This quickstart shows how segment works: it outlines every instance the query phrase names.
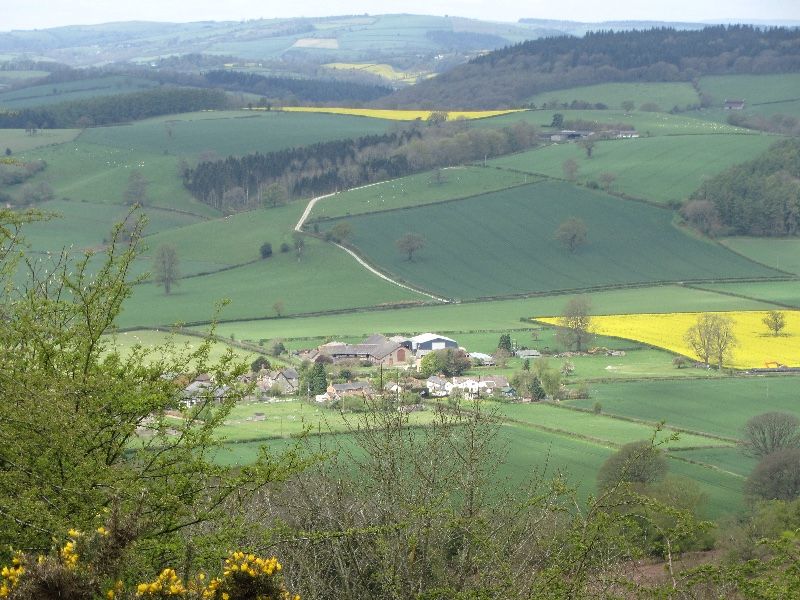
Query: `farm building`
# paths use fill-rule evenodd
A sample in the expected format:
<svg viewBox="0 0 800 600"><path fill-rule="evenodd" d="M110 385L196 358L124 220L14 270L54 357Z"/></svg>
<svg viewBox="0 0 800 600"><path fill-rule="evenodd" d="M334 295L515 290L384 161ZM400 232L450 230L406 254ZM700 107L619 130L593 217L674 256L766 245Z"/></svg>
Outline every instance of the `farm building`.
<svg viewBox="0 0 800 600"><path fill-rule="evenodd" d="M433 333L424 333L411 338L411 348L416 354L419 357L432 351L450 348L457 349L459 346L455 340Z"/></svg>
<svg viewBox="0 0 800 600"><path fill-rule="evenodd" d="M533 349L516 350L515 355L516 357L526 359L537 358L541 357L541 353L537 350Z"/></svg>
<svg viewBox="0 0 800 600"><path fill-rule="evenodd" d="M347 344L340 342L332 342L319 346L316 351L307 356L312 360L316 360L322 355L329 356L335 363L349 360L368 361L373 364L380 364L387 366L405 364L410 355L409 349L402 344L378 334L366 338L361 344Z"/></svg>
<svg viewBox="0 0 800 600"><path fill-rule="evenodd" d="M724 105L724 110L743 110L745 107L745 100L730 100L726 99Z"/></svg>

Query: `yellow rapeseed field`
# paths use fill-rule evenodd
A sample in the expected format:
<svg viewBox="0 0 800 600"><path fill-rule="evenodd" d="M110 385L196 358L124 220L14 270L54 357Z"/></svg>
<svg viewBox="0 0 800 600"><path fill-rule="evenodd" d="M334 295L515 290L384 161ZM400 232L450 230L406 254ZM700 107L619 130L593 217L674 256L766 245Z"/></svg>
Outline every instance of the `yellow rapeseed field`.
<svg viewBox="0 0 800 600"><path fill-rule="evenodd" d="M419 110L398 110L374 109L323 107L284 107L280 110L292 112L306 112L350 115L401 121L412 121L416 119L427 120L433 111ZM475 111L442 111L447 112L449 120L454 120L459 118L472 119L486 118L520 111L523 109L511 109L509 110Z"/></svg>
<svg viewBox="0 0 800 600"><path fill-rule="evenodd" d="M361 71L380 76L392 81L400 81L406 83L414 83L419 77L430 78L435 74L428 72L408 72L395 70L390 64L360 63L348 63L336 62L323 65L327 68L335 70L342 70Z"/></svg>
<svg viewBox="0 0 800 600"><path fill-rule="evenodd" d="M789 366L800 366L800 311L780 311L785 315L786 325L780 336L774 338L762 321L767 313L763 311L736 311L715 313L730 318L734 324L734 333L738 342L726 366L738 368L759 368L781 364ZM592 329L594 333L629 339L670 350L689 357L698 358L684 340L685 332L695 324L700 313L668 313L664 314L637 314L592 316ZM558 317L536 319L553 324L557 323Z"/></svg>

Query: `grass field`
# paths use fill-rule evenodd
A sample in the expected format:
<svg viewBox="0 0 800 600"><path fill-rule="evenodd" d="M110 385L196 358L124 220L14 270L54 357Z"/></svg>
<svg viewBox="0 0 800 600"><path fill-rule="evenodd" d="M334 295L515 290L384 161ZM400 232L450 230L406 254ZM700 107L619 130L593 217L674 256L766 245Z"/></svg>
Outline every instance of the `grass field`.
<svg viewBox="0 0 800 600"><path fill-rule="evenodd" d="M503 417L527 424L532 427L555 430L579 437L593 439L613 447L617 447L634 441L651 439L655 435L655 441L670 449L721 445L721 441L697 435L684 433L680 434L678 440L668 439L676 432L666 429L656 435L654 427L643 424L586 412L571 411L549 404L535 403L533 404L496 404L492 407Z"/></svg>
<svg viewBox="0 0 800 600"><path fill-rule="evenodd" d="M318 337L362 337L376 332L414 334L426 331L482 331L503 332L523 327L538 328L528 318L539 315L559 314L570 297L565 294L541 297L443 305L331 315L221 323L218 330L226 337L232 334L238 339ZM622 312L668 311L715 310L768 309L770 305L751 300L677 286L657 286L653 287L596 292L591 295L593 312L597 314L612 314Z"/></svg>
<svg viewBox="0 0 800 600"><path fill-rule="evenodd" d="M681 82L672 83L611 83L557 90L538 94L528 100L539 106L545 103L570 103L574 101L584 101L594 103L602 103L613 109L621 109L623 102L632 101L637 108L646 103L654 103L663 111L670 111L675 105L682 108L688 105L698 104L699 100L697 93L689 83Z"/></svg>
<svg viewBox="0 0 800 600"><path fill-rule="evenodd" d="M566 122L579 120L608 125L626 124L633 127L644 137L667 135L736 133L752 133L745 129L735 127L727 124L705 119L701 116L675 115L663 113L634 111L630 115L621 110L547 110L527 111L500 116L474 122L476 126L485 126L498 127L512 124L519 121L525 121L543 128L549 127L556 113L562 114Z"/></svg>
<svg viewBox="0 0 800 600"><path fill-rule="evenodd" d="M49 221L29 224L26 228L26 238L36 252L52 251L56 252L64 248L72 248L76 253L88 249L100 249L110 235L113 224L124 221L130 208L116 204L55 200L41 204L38 208L43 211L58 215ZM149 218L145 233L150 233L182 227L200 221L198 216L150 207L141 211Z"/></svg>
<svg viewBox="0 0 800 600"><path fill-rule="evenodd" d="M283 107L279 110L287 112L322 113L341 115L349 115L365 117L376 119L396 121L404 121L425 120L429 118L433 111L429 110L400 110L378 109L319 107L301 107ZM464 119L482 119L520 112L519 109L474 111L460 111L443 108L438 110L447 113L449 120Z"/></svg>
<svg viewBox="0 0 800 600"><path fill-rule="evenodd" d="M291 147L310 145L319 142L384 133L391 125L380 120L369 120L346 115L300 114L278 111L213 111L173 115L140 121L133 124L87 129L81 137L81 142L122 150L135 149L142 153L181 155L195 159L204 151L213 151L222 157L229 155L240 155L256 151L264 153Z"/></svg>
<svg viewBox="0 0 800 600"><path fill-rule="evenodd" d="M220 219L211 220L149 236L146 241L151 251L167 243L176 247L182 266L181 272L184 276L239 265L260 259L260 246L265 242L271 242L274 254L268 261L279 258L281 242L292 244L291 233L304 208L304 202L295 202L278 208L254 210ZM292 250L290 259L300 266L302 261L298 263Z"/></svg>
<svg viewBox="0 0 800 600"><path fill-rule="evenodd" d="M69 142L73 140L81 131L77 129L56 129L38 130L35 135L30 135L21 129L0 129L0 152L5 152L6 148L10 149L14 154L24 153L37 148Z"/></svg>
<svg viewBox="0 0 800 600"><path fill-rule="evenodd" d="M157 86L156 82L148 80L122 76L109 76L100 78L33 86L11 91L0 93L0 108L15 109L26 107L35 107L101 96L110 96L139 91Z"/></svg>
<svg viewBox="0 0 800 600"><path fill-rule="evenodd" d="M532 182L535 177L478 167L459 167L440 170L442 180L437 180L434 172L428 172L389 181L341 193L317 203L310 215L310 219L340 217L429 204L472 196Z"/></svg>
<svg viewBox="0 0 800 600"><path fill-rule="evenodd" d="M800 406L798 402L798 390L800 386L800 376L754 376L750 377L722 378L686 381L637 381L621 383L599 383L590 386L591 399L564 401L568 405L591 410L595 402L601 402L603 413L635 418L654 423L664 420L668 426L682 428L730 438L740 438L746 421L753 416L770 411L788 412L800 416Z"/></svg>
<svg viewBox="0 0 800 600"><path fill-rule="evenodd" d="M352 241L366 256L384 269L425 289L453 298L474 298L535 292L547 292L623 284L714 279L756 278L778 275L775 271L742 258L717 245L690 236L671 225L672 213L640 203L628 202L563 183L543 182L446 204L434 205L389 213L380 213L348 218L353 230ZM572 253L553 242L553 236L560 223L575 215L588 224L588 245ZM410 262L392 243L407 232L416 232L427 240L426 247Z"/></svg>
<svg viewBox="0 0 800 600"><path fill-rule="evenodd" d="M735 251L761 263L785 271L800 275L800 238L764 238L742 237L732 237L721 240L723 244Z"/></svg>
<svg viewBox="0 0 800 600"><path fill-rule="evenodd" d="M778 337L773 336L762 322L767 313L758 310L716 313L732 321L736 344L724 361L723 365L738 368L762 368L774 362L790 366L800 366L800 311L783 311L787 325ZM592 327L597 333L631 339L663 348L700 360L684 338L686 333L703 313L670 313L668 314L613 315L592 317ZM557 322L556 317L542 320L551 323Z"/></svg>
<svg viewBox="0 0 800 600"><path fill-rule="evenodd" d="M769 284L765 283L755 282L724 284L703 284L702 287L711 291L734 294L796 308L800 308L800 281L795 280L791 281L785 281L773 282Z"/></svg>
<svg viewBox="0 0 800 600"><path fill-rule="evenodd" d="M228 416L223 427L218 430L219 435L230 441L293 436L306 432L313 433L333 433L346 431L360 421L356 413L342 413L338 410L324 407L303 401L286 401L284 402L250 402L238 404ZM433 411L421 411L408 414L408 424L412 426L428 424L433 420ZM263 419L255 418L257 413L261 413Z"/></svg>
<svg viewBox="0 0 800 600"><path fill-rule="evenodd" d="M177 352L183 354L193 352L203 343L202 339L192 335L183 335L177 332L173 333L165 330L133 330L135 331L122 332L103 338L110 344L117 348L123 355L127 355L135 346L139 345L145 349L153 349L163 347L167 344L172 344ZM215 342L211 347L208 360L212 363L219 360L231 350L237 359L248 364L255 360L256 354L228 345L223 342Z"/></svg>
<svg viewBox="0 0 800 600"><path fill-rule="evenodd" d="M186 212L200 216L218 216L217 211L193 198L183 187L177 174L179 158L175 156L143 152L136 148L115 148L84 142L80 136L76 141L25 153L24 158L40 158L47 161L47 168L31 181L51 181L57 197L96 203L120 204L132 170L139 170L148 181L147 194L147 205Z"/></svg>
<svg viewBox="0 0 800 600"><path fill-rule="evenodd" d="M596 492L596 474L601 465L614 451L606 446L563 435L534 429L524 425L506 423L501 425L494 442L502 457L494 472L499 488L520 488L540 478L546 481L560 473L564 475L569 485L575 487L580 499ZM707 516L711 518L736 513L744 509L741 490L743 479L737 475L672 459L669 463L670 474L695 480L708 498ZM262 444L275 453L294 445L293 440L271 439L262 441L229 444L218 453L217 460L226 464L246 464L253 461L258 455ZM348 434L312 436L307 442L308 451L322 453L339 453L343 451L354 457L361 456L363 452Z"/></svg>
<svg viewBox="0 0 800 600"><path fill-rule="evenodd" d="M209 275L183 279L170 295L165 295L162 287L151 284L136 285L133 296L126 303L119 321L121 327L144 327L168 325L178 322L188 323L196 321L207 322L214 316L214 306L225 297L231 301L219 317L226 319L250 319L276 316L275 302L283 302L282 315L375 306L392 303L425 301L425 297L390 284L368 273L341 250L331 250L329 245L314 239L307 241L304 257L298 262L293 253L274 255L269 259Z"/></svg>
<svg viewBox="0 0 800 600"><path fill-rule="evenodd" d="M595 144L591 158L587 158L585 150L576 144L558 144L492 160L491 165L560 178L565 178L563 163L572 158L578 165L577 178L578 182L600 181L600 174L610 173L616 176L610 191L663 203L683 201L707 179L738 163L757 157L769 148L778 139L773 136L749 135L694 135L690 136L672 136L606 141Z"/></svg>
<svg viewBox="0 0 800 600"><path fill-rule="evenodd" d="M746 478L757 464L758 460L745 454L741 448L733 446L724 448L709 448L682 450L673 452L672 456L679 459L685 459L711 465L730 473Z"/></svg>
<svg viewBox="0 0 800 600"><path fill-rule="evenodd" d="M800 99L800 74L794 73L787 73L783 74L761 75L729 75L700 77L699 86L702 92L711 96L713 106L722 106L726 100L744 99L749 107L755 104Z"/></svg>

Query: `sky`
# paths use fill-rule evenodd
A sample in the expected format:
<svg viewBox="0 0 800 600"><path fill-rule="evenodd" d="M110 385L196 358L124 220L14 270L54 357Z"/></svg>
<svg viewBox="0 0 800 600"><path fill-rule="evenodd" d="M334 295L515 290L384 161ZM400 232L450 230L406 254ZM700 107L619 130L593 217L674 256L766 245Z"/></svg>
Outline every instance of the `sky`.
<svg viewBox="0 0 800 600"><path fill-rule="evenodd" d="M301 0L297 2L266 0L139 0L128 2L109 0L42 0L31 2L0 0L0 32L15 29L42 29L56 26L138 20L183 22L207 20L234 21L243 19L354 14L406 13L459 16L496 21L516 21L520 18L543 18L592 22L610 20L713 21L800 20L800 0L670 0L662 2L649 2L645 0L563 0L556 2L549 0L378 0Z"/></svg>

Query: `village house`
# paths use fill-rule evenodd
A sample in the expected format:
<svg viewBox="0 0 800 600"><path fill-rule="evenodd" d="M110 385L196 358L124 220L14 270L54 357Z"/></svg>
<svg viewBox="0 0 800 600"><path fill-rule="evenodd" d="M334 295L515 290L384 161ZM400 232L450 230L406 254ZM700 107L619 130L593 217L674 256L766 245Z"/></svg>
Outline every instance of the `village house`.
<svg viewBox="0 0 800 600"><path fill-rule="evenodd" d="M315 396L316 402L324 402L326 403L336 401L346 397L359 397L365 399L369 399L374 393L370 382L357 381L345 383L329 385L325 394Z"/></svg>
<svg viewBox="0 0 800 600"><path fill-rule="evenodd" d="M279 370L267 371L263 370L259 373L256 382L258 389L264 394L269 394L277 391L284 395L292 395L297 394L299 387L299 373L293 368L289 367Z"/></svg>
<svg viewBox="0 0 800 600"><path fill-rule="evenodd" d="M189 408L206 402L210 399L218 403L222 402L226 396L230 388L227 386L217 386L208 374L200 374L195 377L193 381L186 386L181 393L180 404L185 408Z"/></svg>

